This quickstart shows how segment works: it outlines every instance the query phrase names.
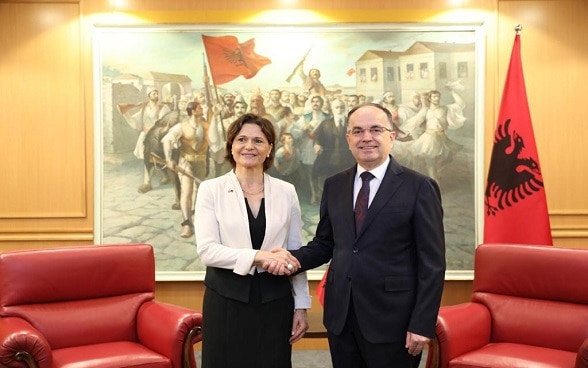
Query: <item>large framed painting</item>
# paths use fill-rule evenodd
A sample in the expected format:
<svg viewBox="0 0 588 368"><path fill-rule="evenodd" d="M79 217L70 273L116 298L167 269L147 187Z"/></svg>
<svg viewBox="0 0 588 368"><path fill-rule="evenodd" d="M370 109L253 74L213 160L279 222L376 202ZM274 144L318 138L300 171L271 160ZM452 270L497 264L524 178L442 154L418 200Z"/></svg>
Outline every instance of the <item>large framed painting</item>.
<svg viewBox="0 0 588 368"><path fill-rule="evenodd" d="M481 216L478 200L482 191L483 71L484 29L480 26L377 24L339 24L320 26L195 25L106 27L94 27L96 202L95 242L100 243L145 242L155 247L157 280L202 280L205 268L198 258L191 220L199 214L191 212L200 181L226 173L229 168L224 159L223 135L228 124L246 111L262 114L272 121L280 138L276 148L283 151L292 163L277 162L269 173L295 184L301 204L304 241L312 239L319 218L318 203L324 176L341 168L333 166L314 167L323 151L312 149L314 136L301 127L310 122L314 129L320 126L320 119L311 119L313 109L345 122L345 114L354 105L365 102L381 103L393 113L398 136L391 153L402 164L437 178L442 191L446 231L448 278L471 278ZM176 159L181 140L168 140L168 132L186 117L185 108L190 101L202 103L210 120L209 129L198 137L209 146L198 163L200 172L187 183L178 181L178 168L165 163ZM324 268L310 272L310 279L319 279ZM334 148L340 151L348 150L347 146Z"/></svg>

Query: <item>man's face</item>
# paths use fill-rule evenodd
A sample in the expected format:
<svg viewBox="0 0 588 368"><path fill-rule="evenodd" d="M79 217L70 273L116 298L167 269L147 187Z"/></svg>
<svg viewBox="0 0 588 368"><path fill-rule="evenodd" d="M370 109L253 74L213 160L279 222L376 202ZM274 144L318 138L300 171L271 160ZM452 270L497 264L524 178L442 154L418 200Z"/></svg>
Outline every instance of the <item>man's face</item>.
<svg viewBox="0 0 588 368"><path fill-rule="evenodd" d="M246 105L241 102L236 102L234 105L234 112L236 117L239 117L245 114L246 112Z"/></svg>
<svg viewBox="0 0 588 368"><path fill-rule="evenodd" d="M281 102L288 103L290 103L290 92L284 91L281 94L280 98Z"/></svg>
<svg viewBox="0 0 588 368"><path fill-rule="evenodd" d="M357 96L352 96L348 98L348 105L350 109L355 106L358 105L359 100Z"/></svg>
<svg viewBox="0 0 588 368"><path fill-rule="evenodd" d="M201 105L199 104L195 104L195 106L193 110L192 111L193 116L198 117L199 117L203 115L203 109Z"/></svg>
<svg viewBox="0 0 588 368"><path fill-rule="evenodd" d="M180 112L185 114L186 113L186 109L188 102L188 100L186 99L180 99L178 103L178 109Z"/></svg>
<svg viewBox="0 0 588 368"><path fill-rule="evenodd" d="M389 104L393 104L395 101L395 96L393 94L389 94L385 97L384 101Z"/></svg>
<svg viewBox="0 0 588 368"><path fill-rule="evenodd" d="M430 95L430 103L433 105L439 105L440 101L440 95L436 93L434 93Z"/></svg>
<svg viewBox="0 0 588 368"><path fill-rule="evenodd" d="M280 91L276 90L271 90L269 94L269 96L270 100L275 101L279 101L280 95Z"/></svg>
<svg viewBox="0 0 588 368"><path fill-rule="evenodd" d="M148 96L151 101L158 101L159 99L159 92L158 90L154 90L150 92Z"/></svg>
<svg viewBox="0 0 588 368"><path fill-rule="evenodd" d="M293 139L292 135L288 134L284 134L282 138L282 143L284 143L286 145L292 145L293 141Z"/></svg>
<svg viewBox="0 0 588 368"><path fill-rule="evenodd" d="M345 114L345 104L342 102L334 102L332 105L333 114L336 116L346 115Z"/></svg>
<svg viewBox="0 0 588 368"><path fill-rule="evenodd" d="M320 71L317 69L311 69L309 73L310 77L314 79L318 79L320 76Z"/></svg>
<svg viewBox="0 0 588 368"><path fill-rule="evenodd" d="M317 97L313 97L311 100L311 106L313 110L321 110L323 105L323 101L321 98Z"/></svg>
<svg viewBox="0 0 588 368"><path fill-rule="evenodd" d="M395 134L389 121L386 114L379 108L367 105L359 108L349 117L348 126L347 141L352 154L359 164L365 169L370 170L378 166L384 162L390 153L393 145ZM370 128L383 127L393 131L383 130L381 134L375 134L370 132ZM362 132L356 135L350 133L356 128Z"/></svg>
<svg viewBox="0 0 588 368"><path fill-rule="evenodd" d="M223 96L223 100L226 106L232 106L235 100L235 96L234 96L231 94L226 94Z"/></svg>

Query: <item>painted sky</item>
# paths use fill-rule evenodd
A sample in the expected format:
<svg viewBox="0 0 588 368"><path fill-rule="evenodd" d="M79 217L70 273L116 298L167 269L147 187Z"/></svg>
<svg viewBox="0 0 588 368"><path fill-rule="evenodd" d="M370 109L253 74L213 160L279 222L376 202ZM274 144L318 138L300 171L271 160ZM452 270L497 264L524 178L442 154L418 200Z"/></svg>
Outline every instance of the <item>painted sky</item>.
<svg viewBox="0 0 588 368"><path fill-rule="evenodd" d="M401 30L383 26L378 28L352 27L263 27L237 28L226 26L221 31L218 26L204 29L200 27L144 28L106 28L98 30L96 56L100 65L122 73L129 73L144 76L150 71L188 75L192 80L193 89L202 87L204 50L201 35L216 36L231 35L236 36L241 43L253 38L255 39L255 52L271 59L272 63L262 68L254 78L248 80L241 77L221 86L230 90L241 91L251 90L261 86L265 89L274 88L297 87L301 85L300 78L294 77L289 84L286 79L307 51L311 49L304 64L305 73L311 68L319 68L322 75L321 80L326 85L354 86L355 82L355 75L350 77L346 73L367 50L385 50L403 52L416 41L459 43L476 43L476 32L472 29L419 29Z"/></svg>

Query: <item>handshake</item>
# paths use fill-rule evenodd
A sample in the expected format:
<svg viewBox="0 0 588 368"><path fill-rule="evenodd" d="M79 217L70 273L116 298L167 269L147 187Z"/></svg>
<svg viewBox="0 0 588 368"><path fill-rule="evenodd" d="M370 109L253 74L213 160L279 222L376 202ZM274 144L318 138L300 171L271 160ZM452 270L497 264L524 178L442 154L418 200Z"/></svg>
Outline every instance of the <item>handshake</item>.
<svg viewBox="0 0 588 368"><path fill-rule="evenodd" d="M297 258L292 255L288 250L281 248L275 248L270 251L265 251L261 250L256 253L255 260L255 264L261 267L271 274L281 276L287 276L292 275L298 271L301 266Z"/></svg>

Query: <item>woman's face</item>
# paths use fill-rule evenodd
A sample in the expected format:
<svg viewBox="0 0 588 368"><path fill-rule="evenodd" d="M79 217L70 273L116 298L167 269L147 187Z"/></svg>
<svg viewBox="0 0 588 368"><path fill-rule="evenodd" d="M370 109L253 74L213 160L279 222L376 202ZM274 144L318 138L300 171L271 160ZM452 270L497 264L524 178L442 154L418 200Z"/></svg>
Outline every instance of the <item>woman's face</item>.
<svg viewBox="0 0 588 368"><path fill-rule="evenodd" d="M271 153L272 146L258 125L253 123L245 123L235 138L232 144L232 155L237 167L253 168L258 167L263 169L263 164L267 157Z"/></svg>

